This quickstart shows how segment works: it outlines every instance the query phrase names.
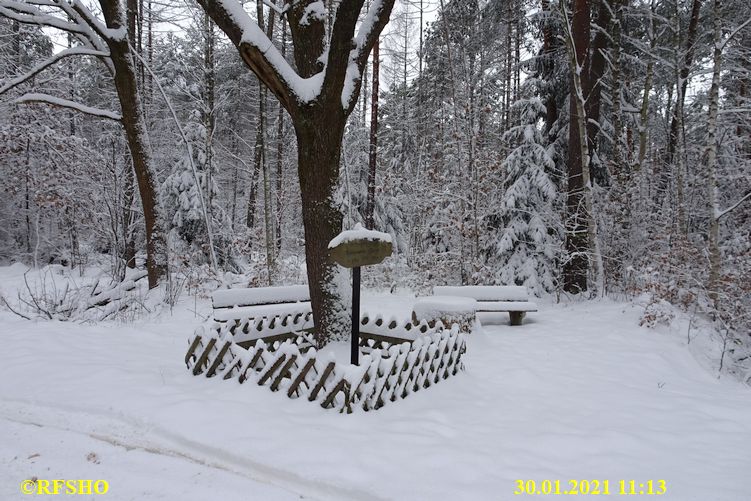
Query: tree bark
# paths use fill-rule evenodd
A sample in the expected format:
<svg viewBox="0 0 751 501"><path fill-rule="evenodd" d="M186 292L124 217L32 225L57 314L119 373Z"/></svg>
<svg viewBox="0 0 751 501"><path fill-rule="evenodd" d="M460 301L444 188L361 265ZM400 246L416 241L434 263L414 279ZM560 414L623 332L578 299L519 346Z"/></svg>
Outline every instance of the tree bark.
<svg viewBox="0 0 751 501"><path fill-rule="evenodd" d="M281 251L282 245L282 233L281 228L283 215L284 193L284 175L283 168L284 146L285 124L285 111L280 103L278 109L277 123L276 152L276 188L275 192L276 198L276 224L275 228L276 238L275 244L277 257ZM282 33L281 36L281 52L283 57L286 57L286 26L284 18L281 16L280 21Z"/></svg>
<svg viewBox="0 0 751 501"><path fill-rule="evenodd" d="M350 320L347 312L342 287L336 287L337 277L343 271L328 255L328 244L342 229L343 216L331 195L338 182L341 147L345 119L319 111L302 116L294 123L298 145L298 173L301 187L303 220L305 233L307 274L310 287L311 302L316 330L314 335L318 344L322 345L332 339L346 339ZM325 117L328 124L327 128L317 126ZM314 288L313 284L322 284Z"/></svg>
<svg viewBox="0 0 751 501"><path fill-rule="evenodd" d="M588 145L591 162L591 169L598 183L607 183L607 177L606 170L602 168L599 162L595 162L598 143L598 136L600 129L600 121L602 94L602 80L605 74L607 63L605 53L608 47L609 35L605 33L611 23L611 7L603 3L607 0L599 0L596 24L598 29L592 42L592 50L589 68L588 83L585 93L587 118L587 129Z"/></svg>
<svg viewBox="0 0 751 501"><path fill-rule="evenodd" d="M721 253L719 246L719 220L720 216L717 172L717 125L719 109L719 97L722 57L722 51L721 0L714 0L713 53L713 66L712 81L709 94L709 100L707 134L707 180L709 219L708 244L710 268L708 285L709 297L716 310L719 306L720 300L719 289L722 270Z"/></svg>
<svg viewBox="0 0 751 501"><path fill-rule="evenodd" d="M594 295L600 293L603 287L602 260L599 249L597 226L594 212L592 186L590 172L591 158L588 147L586 103L584 91L589 85L587 78L590 65L588 54L590 39L590 9L589 0L574 0L573 20L569 23L565 7L565 0L561 0L561 7L566 25L565 34L570 59L571 79L569 140L569 159L567 205L569 220L567 224L566 247L569 256L564 268L564 291L575 293L588 290L587 271L591 269L594 282L591 288Z"/></svg>
<svg viewBox="0 0 751 501"><path fill-rule="evenodd" d="M158 285L160 278L166 274L168 265L166 243L160 220L160 208L155 186L156 180L146 135L146 128L140 94L137 84L137 78L135 64L127 38L109 38L105 40L110 50L110 55L114 70L114 81L122 114L122 123L124 127L142 202L146 236L147 267L149 288L154 288ZM100 0L102 11L108 28L117 30L126 27L125 14L120 3L116 0Z"/></svg>
<svg viewBox="0 0 751 501"><path fill-rule="evenodd" d="M372 55L372 83L371 106L371 115L369 141L369 153L367 187L367 196L364 216L366 227L373 229L374 225L375 191L375 185L377 161L378 108L379 100L379 42L377 41L373 48Z"/></svg>
<svg viewBox="0 0 751 501"><path fill-rule="evenodd" d="M693 0L686 41L683 63L680 69L679 81L680 91L673 110L668 141L667 154L667 163L672 164L678 138L679 114L683 114L685 95L688 83L688 78L693 61L698 28L699 16L702 4L702 0Z"/></svg>

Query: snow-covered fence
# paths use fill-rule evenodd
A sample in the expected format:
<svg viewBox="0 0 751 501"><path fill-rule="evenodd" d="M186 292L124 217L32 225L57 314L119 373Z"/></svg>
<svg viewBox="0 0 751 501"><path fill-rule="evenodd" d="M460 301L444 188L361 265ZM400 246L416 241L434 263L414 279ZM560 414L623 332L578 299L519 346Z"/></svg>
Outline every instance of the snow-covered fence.
<svg viewBox="0 0 751 501"><path fill-rule="evenodd" d="M249 348L261 339L270 344L296 338L298 333L312 329L314 325L309 303L298 306L288 304L277 306L267 305L257 311L250 312L250 307L244 307L243 318L232 319L231 315L227 315L227 321L215 312L215 320L210 321L199 327L198 331L212 331L219 336L232 336L234 342L245 348ZM428 318L419 321L415 318L410 322L399 321L396 317L385 317L381 314L373 314L365 311L361 316L361 346L367 346L366 340L374 341L369 346L381 347L382 341L388 344L397 344L407 341L414 341L419 336L428 333L435 325L436 319ZM459 328L468 332L473 323L462 321ZM249 316L258 313L264 316ZM236 309L231 314L236 315Z"/></svg>
<svg viewBox="0 0 751 501"><path fill-rule="evenodd" d="M430 328L426 323L395 325L393 320L387 324L379 317L363 318L363 326L371 325L381 333L363 334L362 345L367 354L361 357L360 365L338 363L334 360L323 361L304 335L268 344L260 338L248 349L238 346L234 335L225 329L199 328L195 333L185 357L185 363L194 375L219 376L223 379L237 378L240 383L250 380L273 391L283 391L289 398L305 398L326 408L348 413L359 407L365 410L378 409L388 402L395 401L441 381L463 369L462 355L466 351L465 335L456 324L447 330L440 322ZM395 337L406 332L413 340Z"/></svg>

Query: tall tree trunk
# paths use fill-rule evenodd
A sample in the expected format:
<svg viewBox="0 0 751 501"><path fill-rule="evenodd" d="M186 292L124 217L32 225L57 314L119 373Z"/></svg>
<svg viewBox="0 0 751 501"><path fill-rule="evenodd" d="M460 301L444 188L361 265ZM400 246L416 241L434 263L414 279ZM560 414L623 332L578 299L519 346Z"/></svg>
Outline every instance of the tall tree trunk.
<svg viewBox="0 0 751 501"><path fill-rule="evenodd" d="M686 40L682 65L680 69L679 80L680 91L678 94L678 98L673 109L673 113L670 125L670 130L668 139L667 156L667 163L672 164L678 137L679 115L683 114L685 95L688 83L688 78L694 58L698 28L699 16L703 0L693 0Z"/></svg>
<svg viewBox="0 0 751 501"><path fill-rule="evenodd" d="M367 185L367 195L364 219L367 227L373 229L374 225L375 191L375 187L377 160L378 107L379 102L379 42L377 41L373 47L372 56L372 76L371 115L369 141L369 155Z"/></svg>
<svg viewBox="0 0 751 501"><path fill-rule="evenodd" d="M128 39L118 38L106 39L109 48L114 69L114 81L122 114L122 123L124 127L142 202L146 236L147 266L149 289L157 286L161 277L166 274L168 265L166 240L162 228L160 218L161 212L155 186L157 182L146 136L146 128L134 61ZM126 28L126 17L118 0L99 0L108 28L116 30Z"/></svg>
<svg viewBox="0 0 751 501"><path fill-rule="evenodd" d="M125 162L123 186L123 205L122 209L123 215L122 219L123 223L123 261L126 267L133 269L136 267L136 248L135 235L133 230L134 224L134 218L133 203L135 196L135 186L134 171L130 159L126 157ZM116 167L113 157L113 168Z"/></svg>
<svg viewBox="0 0 751 501"><path fill-rule="evenodd" d="M611 259L607 261L607 266L610 270L608 277L612 277L615 283L621 283L623 278L623 272L630 263L629 247L627 243L631 228L631 210L628 194L631 187L631 167L623 154L623 112L622 108L624 83L621 65L621 40L623 12L623 0L614 0L613 5L614 16L611 20L610 31L612 35L612 48L610 57L612 62L611 95L613 132L611 161L610 165L615 181L609 193L610 201L608 207L612 212L615 224L613 230L615 243L611 247Z"/></svg>
<svg viewBox="0 0 751 501"><path fill-rule="evenodd" d="M215 39L212 21L208 14L204 14L203 22L204 34L204 107L203 119L206 132L205 145L206 154L205 167L205 187L198 187L205 190L205 194L207 218L207 224L211 224L213 217L212 211L213 203L213 192L212 188L213 180L213 139L216 119L215 112L215 68L214 53Z"/></svg>
<svg viewBox="0 0 751 501"><path fill-rule="evenodd" d="M652 88L654 69L654 59L650 54L647 64L638 125L639 139L636 163L633 168L629 200L631 212L637 212L641 206L645 197L643 190L644 166L647 150L649 131L649 111L650 95ZM657 37L654 30L655 1L651 1L650 17L648 25L648 33L650 45L650 53L653 53L656 46ZM630 145L631 129L629 128L629 145L628 152L632 149Z"/></svg>
<svg viewBox="0 0 751 501"><path fill-rule="evenodd" d="M265 89L259 81L258 114L256 128L256 138L254 148L254 163L250 181L247 208L246 217L246 227L251 230L255 227L255 216L257 200L257 187L259 178L261 174L261 166L263 159L264 148L263 145L263 128L261 116L265 115L264 97Z"/></svg>
<svg viewBox="0 0 751 501"><path fill-rule="evenodd" d="M285 112L281 103L278 108L276 146L276 218L275 216L276 251L277 257L281 251L282 245L282 227L284 196L284 177L283 166L284 146L285 124ZM281 52L283 57L286 57L286 24L284 18L281 16L280 21L282 33L281 36Z"/></svg>
<svg viewBox="0 0 751 501"><path fill-rule="evenodd" d="M565 36L570 60L571 80L569 142L569 157L567 207L569 219L566 238L566 249L569 256L564 268L564 290L573 293L581 292L588 289L587 272L591 268L594 281L591 288L594 295L601 292L603 279L601 258L599 248L596 221L593 211L593 198L590 174L590 157L588 148L586 104L583 90L589 85L587 79L589 67L588 53L590 40L590 6L588 0L575 0L572 20L570 25L565 6L565 0L560 3L566 25Z"/></svg>
<svg viewBox="0 0 751 501"><path fill-rule="evenodd" d="M676 160L676 226L678 234L681 238L687 238L687 222L685 202L685 152L683 136L684 127L683 122L683 111L677 112L678 106L683 106L685 89L683 76L678 51L676 50L675 72L676 82L675 86L677 94L673 118L676 124L675 131L676 136L674 149L676 150L674 156ZM676 12L676 33L680 33L679 12ZM673 133L671 122L671 134Z"/></svg>
<svg viewBox="0 0 751 501"><path fill-rule="evenodd" d="M31 255L31 228L30 205L30 183L31 161L31 150L30 152L31 144L30 137L27 136L26 146L25 150L26 156L25 162L26 166L24 174L25 195L24 198L25 228L25 234L24 236L26 253Z"/></svg>
<svg viewBox="0 0 751 501"><path fill-rule="evenodd" d="M295 122L295 127L298 145L298 169L302 199L302 209L305 237L307 272L309 284L325 284L324 287L310 287L311 301L316 329L315 336L319 345L325 344L328 339L346 339L352 321L346 308L347 302L343 296L346 286L341 286L345 272L328 255L328 244L342 229L343 216L332 196L338 181L341 146L345 119L336 120L337 109L330 114L322 115L315 113L307 114ZM325 119L328 127L319 127Z"/></svg>
<svg viewBox="0 0 751 501"><path fill-rule="evenodd" d="M553 62L560 44L554 32L554 24L552 20L553 14L553 8L548 0L541 0L541 9L543 13L543 18L541 30L543 37L542 45L539 52L541 62L536 69L537 76L546 77L551 77L554 70L554 64ZM558 118L559 112L554 92L548 92L544 103L546 108L545 125L545 129L548 134L551 131Z"/></svg>
<svg viewBox="0 0 751 501"><path fill-rule="evenodd" d="M709 296L716 310L719 306L719 292L722 269L721 252L719 246L719 221L720 215L717 170L717 151L718 147L717 132L717 126L719 107L719 97L722 57L722 49L721 0L714 0L713 53L713 66L712 81L709 94L709 101L707 131L707 177L709 220L709 230L708 241L710 266L708 287L709 291Z"/></svg>
<svg viewBox="0 0 751 501"><path fill-rule="evenodd" d="M597 156L598 136L600 129L600 121L602 94L602 80L605 74L607 63L605 54L610 36L606 33L611 21L611 6L603 3L607 0L597 0L597 12L596 25L598 29L592 42L592 48L587 85L585 89L588 147L591 160L591 169L600 183L606 181L606 173L595 160Z"/></svg>

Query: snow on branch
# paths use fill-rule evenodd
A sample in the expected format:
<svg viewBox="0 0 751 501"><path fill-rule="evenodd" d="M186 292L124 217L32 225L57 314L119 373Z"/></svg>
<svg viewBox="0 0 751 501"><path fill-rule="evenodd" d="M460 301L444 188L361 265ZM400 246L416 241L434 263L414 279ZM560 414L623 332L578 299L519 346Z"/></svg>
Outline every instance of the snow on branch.
<svg viewBox="0 0 751 501"><path fill-rule="evenodd" d="M281 7L279 6L271 0L263 0L263 3L276 12L280 17L285 15L288 9L290 4L288 4L285 6Z"/></svg>
<svg viewBox="0 0 751 501"><path fill-rule="evenodd" d="M394 0L374 0L371 4L365 18L360 26L354 41L355 42L354 55L353 59L362 70L365 65L371 49L388 21L394 4Z"/></svg>
<svg viewBox="0 0 751 501"><path fill-rule="evenodd" d="M751 198L751 191L748 193L734 204L731 206L719 212L715 215L715 219L718 220L727 214L731 212L741 205L742 203Z"/></svg>
<svg viewBox="0 0 751 501"><path fill-rule="evenodd" d="M66 21L54 15L46 14L31 6L21 2L13 0L0 0L0 15L25 24L34 24L51 27L68 32L84 35L84 30L77 24Z"/></svg>
<svg viewBox="0 0 751 501"><path fill-rule="evenodd" d="M123 40L127 35L125 28L115 29L109 28L99 19L92 13L90 9L79 0L74 0L69 4L66 2L61 2L62 7L71 17L79 19L79 24L85 23L98 35L104 39Z"/></svg>
<svg viewBox="0 0 751 501"><path fill-rule="evenodd" d="M13 101L16 103L43 103L51 105L75 110L88 115L119 121L122 119L121 115L115 112L109 110L105 110L88 106L69 100L56 97L48 94L38 93L27 93Z"/></svg>
<svg viewBox="0 0 751 501"><path fill-rule="evenodd" d="M256 22L249 15L238 0L199 0L199 2L216 23L227 35L240 52L245 62L258 77L277 97L288 110L300 103L310 102L318 97L321 89L322 75L318 74L308 78L302 78L291 66Z"/></svg>
<svg viewBox="0 0 751 501"><path fill-rule="evenodd" d="M349 110L354 106L357 89L370 53L375 43L383 29L388 22L395 0L375 0L370 5L365 17L358 30L353 40L353 46L349 55L349 63L346 71L341 100L342 106L345 110Z"/></svg>
<svg viewBox="0 0 751 501"><path fill-rule="evenodd" d="M66 49L54 55L33 68L26 73L11 80L0 88L0 95L22 83L29 80L47 68L53 65L65 57L80 56L109 57L109 52L80 47Z"/></svg>
<svg viewBox="0 0 751 501"><path fill-rule="evenodd" d="M121 34L108 28L92 14L90 10L78 0L29 0L25 1L13 0L0 0L0 15L27 24L33 24L55 28L73 34L83 45L104 52L108 50L106 40L117 38ZM49 7L57 9L57 14L52 11L43 11L38 7ZM111 65L106 63L111 71Z"/></svg>
<svg viewBox="0 0 751 501"><path fill-rule="evenodd" d="M727 38L722 42L718 48L722 51L728 43L740 32L751 23L751 17L734 29L731 32Z"/></svg>

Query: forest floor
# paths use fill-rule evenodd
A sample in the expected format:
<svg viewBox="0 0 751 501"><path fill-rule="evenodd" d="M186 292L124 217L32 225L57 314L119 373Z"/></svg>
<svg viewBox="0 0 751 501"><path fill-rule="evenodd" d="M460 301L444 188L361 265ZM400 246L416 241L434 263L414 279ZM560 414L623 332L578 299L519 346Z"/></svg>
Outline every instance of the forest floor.
<svg viewBox="0 0 751 501"><path fill-rule="evenodd" d="M702 331L695 331L691 345L686 344L686 324L678 320L670 327L651 329L638 326L643 306L606 300L555 304L549 299L519 327L493 326L469 335L465 372L374 412L340 415L303 400L292 400L253 385L191 376L182 362L189 334L211 310L209 301L185 297L174 309L129 323L105 322L96 325L54 321L28 321L0 310L0 500L29 499L19 491L23 479L103 479L109 482L108 494L97 498L119 500L285 500L289 499L506 500L526 498L514 494L519 480L560 480L562 489L569 489L569 480L609 480L611 497L618 497L618 480L641 482L664 480L667 492L660 496L642 496L677 501L748 501L751 497L751 390L730 377L718 378L716 359L701 347ZM389 312L409 312L410 297L368 297L365 304ZM0 287L7 292L19 275L0 268Z"/></svg>

